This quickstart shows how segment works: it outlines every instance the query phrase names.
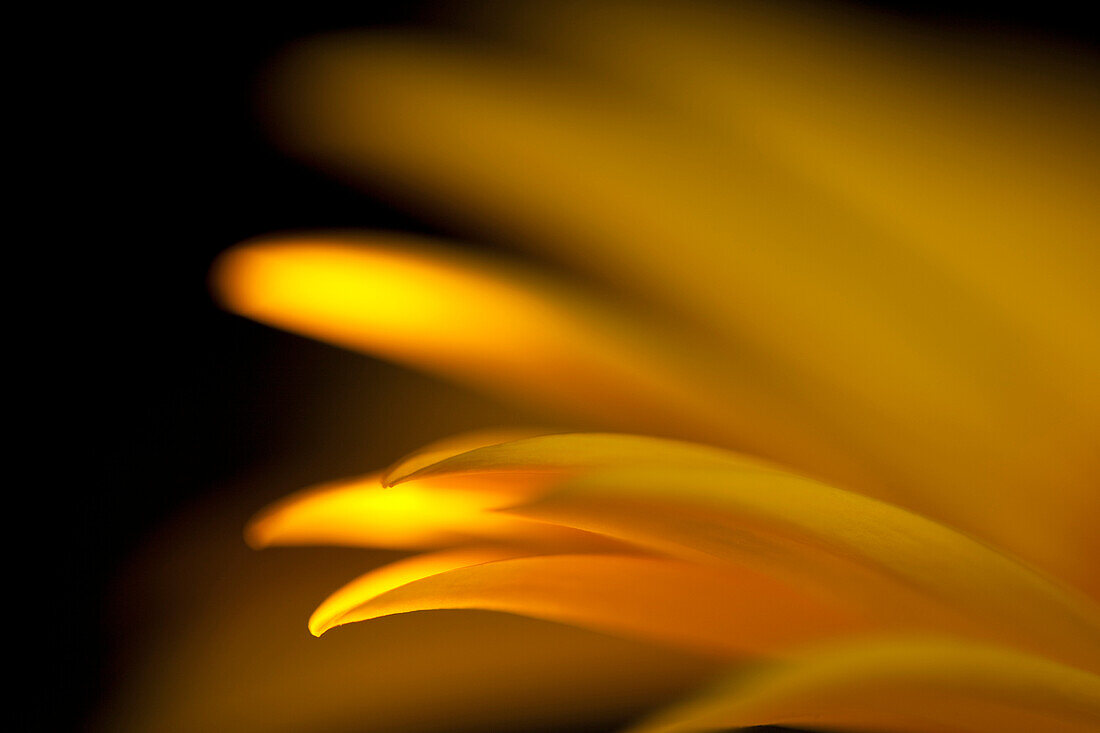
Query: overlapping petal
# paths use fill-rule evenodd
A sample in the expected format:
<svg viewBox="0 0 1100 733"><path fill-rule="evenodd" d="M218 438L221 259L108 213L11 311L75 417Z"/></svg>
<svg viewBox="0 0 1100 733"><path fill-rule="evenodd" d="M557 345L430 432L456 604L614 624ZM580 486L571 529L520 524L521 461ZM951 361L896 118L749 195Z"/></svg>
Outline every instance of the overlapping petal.
<svg viewBox="0 0 1100 733"><path fill-rule="evenodd" d="M414 611L467 608L503 611L659 641L689 650L737 658L760 656L789 660L755 673L743 672L694 703L669 710L640 731L686 731L764 724L822 725L872 731L1090 730L1100 709L1096 676L1068 664L1100 669L1100 615L1085 601L1014 561L949 528L900 508L808 479L721 449L640 435L543 435L482 446L493 436L471 436L416 453L389 470L385 484L372 476L369 490L384 496L412 489L433 492L429 505L477 498L457 513L411 513L408 525L438 532L425 546L462 544L452 532L483 520L521 521L511 532L515 545L451 550L410 558L369 573L331 595L310 618L310 629L317 635L344 624ZM339 500L319 515L311 500L364 489L353 485L294 497L265 516L322 528L328 519L349 518ZM882 630L950 632L946 640L860 640L861 635ZM378 516L347 533L368 545L389 541ZM570 531L629 544L599 548L600 554L578 554ZM813 644L851 638L847 645L821 651ZM985 647L964 638L997 640L1010 646ZM543 546L522 547L525 532Z"/></svg>
<svg viewBox="0 0 1100 733"><path fill-rule="evenodd" d="M938 628L1001 639L1094 668L1100 667L1100 613L1094 604L1014 560L953 529L899 507L772 468L739 463L736 455L703 447L634 436L574 435L538 437L475 449L424 468L405 479L414 484L416 475L437 479L456 474L489 478L494 470L506 474L522 467L558 469L564 480L548 494L507 511L609 536L697 561L706 556L761 568L806 587L816 587L857 607L876 612L880 623L902 628Z"/></svg>

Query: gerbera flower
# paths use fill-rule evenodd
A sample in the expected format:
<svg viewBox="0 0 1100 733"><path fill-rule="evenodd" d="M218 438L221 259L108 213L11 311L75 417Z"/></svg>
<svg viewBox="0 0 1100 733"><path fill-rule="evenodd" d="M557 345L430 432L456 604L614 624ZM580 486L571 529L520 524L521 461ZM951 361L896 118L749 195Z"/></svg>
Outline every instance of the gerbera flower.
<svg viewBox="0 0 1100 733"><path fill-rule="evenodd" d="M254 545L327 543L430 551L373 571L332 594L310 618L312 632L408 611L471 608L505 611L653 640L727 660L730 678L642 725L642 730L687 731L770 724L904 731L1094 730L1100 723L1100 579L1095 568L1100 405L1095 183L1095 104L1084 83L1034 59L1026 74L1008 72L980 53L960 67L952 54L856 18L827 22L755 6L728 8L565 3L528 5L493 18L494 45L396 35L348 35L304 44L286 60L278 106L282 137L294 151L343 176L366 177L467 224L537 249L583 276L554 278L528 265L492 262L395 235L290 235L247 244L225 256L216 275L228 307L269 324L448 375L490 391L573 415L577 424L628 432L463 436L406 458L384 472L306 491L260 514L247 530Z"/></svg>

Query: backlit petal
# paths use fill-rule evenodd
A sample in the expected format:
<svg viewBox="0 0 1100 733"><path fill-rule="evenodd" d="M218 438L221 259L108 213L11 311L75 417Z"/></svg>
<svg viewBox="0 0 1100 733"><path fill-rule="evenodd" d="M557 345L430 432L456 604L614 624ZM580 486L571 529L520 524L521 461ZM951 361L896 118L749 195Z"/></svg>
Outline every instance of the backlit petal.
<svg viewBox="0 0 1100 733"><path fill-rule="evenodd" d="M880 612L887 623L895 613L898 625L946 623L929 610L926 597L960 615L962 626L972 633L987 634L1083 664L1100 668L1100 614L1093 604L1015 561L946 526L896 506L774 469L737 465L735 456L669 441L624 436L576 435L539 437L477 449L419 470L420 476L444 477L448 471L515 472L519 466L566 469L570 464L578 475L543 498L509 512L596 532L697 559L704 554L743 563L749 558L784 575L827 588Z"/></svg>
<svg viewBox="0 0 1100 733"><path fill-rule="evenodd" d="M949 623L949 628L1009 642L1100 670L1100 612L1091 600L1074 593L1016 561L944 525L886 503L798 476L729 468L659 469L651 467L619 470L583 476L532 505L512 510L518 513L593 531L670 552L678 547L740 562L757 555L761 563L809 586L831 586L840 597L849 597L869 611L879 608L884 624L932 629L944 622L929 610L929 601L958 613L962 623Z"/></svg>
<svg viewBox="0 0 1100 733"><path fill-rule="evenodd" d="M710 465L766 467L765 462L722 449L699 444L638 435L587 433L571 433L537 436L464 450L442 451L431 450L424 454L416 454L400 462L383 474L383 482L388 485L435 476L454 476L468 473L532 472L553 471L571 473L588 469L634 465L680 465L695 467Z"/></svg>
<svg viewBox="0 0 1100 733"><path fill-rule="evenodd" d="M327 484L291 495L259 513L247 526L246 539L256 548L278 545L335 545L397 549L440 548L474 543L529 547L551 547L561 551L598 551L622 546L604 536L500 513L495 510L544 492L546 479L530 475L495 477L454 477L423 481L385 489L374 474L366 477Z"/></svg>
<svg viewBox="0 0 1100 733"><path fill-rule="evenodd" d="M333 595L316 611L310 626L317 635L337 625L411 611L472 608L510 612L669 643L703 653L734 656L749 653L773 653L789 645L851 631L862 626L858 616L748 569L710 567L663 558L607 555L564 555L502 559L493 554L473 550L418 557L364 576Z"/></svg>
<svg viewBox="0 0 1100 733"><path fill-rule="evenodd" d="M582 416L594 424L725 442L748 441L756 446L816 443L814 450L825 456L825 448L770 400L747 389L730 392L703 345L641 316L622 310L531 271L447 252L401 236L301 235L246 244L223 255L214 272L215 289L229 308L257 320L343 346L444 374L493 392L561 414ZM728 419L737 407L759 416L752 426Z"/></svg>
<svg viewBox="0 0 1100 733"><path fill-rule="evenodd" d="M418 449L405 456L381 476L382 484L388 486L395 483L387 479L399 465L402 472L412 473L421 467L434 464L449 457L483 447L554 433L556 431L545 429L515 429L505 429L473 431L440 439Z"/></svg>

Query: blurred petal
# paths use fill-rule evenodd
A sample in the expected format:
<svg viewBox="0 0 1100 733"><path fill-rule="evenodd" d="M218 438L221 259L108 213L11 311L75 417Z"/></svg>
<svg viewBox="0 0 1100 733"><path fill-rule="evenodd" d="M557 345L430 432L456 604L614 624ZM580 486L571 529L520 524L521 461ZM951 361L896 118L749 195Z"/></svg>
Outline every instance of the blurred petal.
<svg viewBox="0 0 1100 733"><path fill-rule="evenodd" d="M807 654L796 661L769 666L755 673L739 673L696 700L673 709L634 729L634 733L683 733L776 724L886 733L1001 733L1086 733L1100 728L1100 677L1094 674L1009 650L950 641L901 639L869 641Z"/></svg>
<svg viewBox="0 0 1100 733"><path fill-rule="evenodd" d="M1063 341L1062 347L1100 358L1100 342L1083 317L1100 309L1100 295L1092 285L1100 260L1091 242L1100 223L1094 200L1100 156L1093 132L1100 122L1096 59L1073 49L1044 47L1041 43L997 44L999 37L966 32L921 38L903 25L856 10L822 6L812 15L771 3L562 1L486 4L492 13L474 13L479 24L502 26L526 45L567 57L654 105L673 106L683 121L718 147L736 147L750 140L772 158L770 166L840 197L838 204L890 226L902 244L929 254L1034 328L1028 336ZM1050 322L1075 325L1052 334ZM1096 385L1079 385L1096 395Z"/></svg>
<svg viewBox="0 0 1100 733"><path fill-rule="evenodd" d="M1100 151L1094 131L1100 124L1100 65L1084 54L964 34L923 39L901 26L849 8L823 7L811 15L770 3L635 3L614 1L499 4L479 21L506 25L513 36L612 79L656 107L673 109L695 139L736 159L760 155L791 190L763 194L813 223L808 254L825 287L847 299L866 294L865 311L949 367L940 375L858 320L835 311L837 297L803 288L806 317L828 313L832 324L807 324L821 336L850 327L855 340L816 356L815 370L837 368L838 385L855 391L846 402L824 408L866 422L890 441L864 433L866 455L881 455L892 480L862 489L964 527L1099 595L1100 574L1089 558L1100 554L1100 494L1091 489L1100 481L1100 337L1100 250L1095 244L1100 225ZM850 227L846 245L824 235L846 216L867 222L870 239ZM798 253L798 240L767 237L769 258ZM723 274L714 285L727 286L737 274ZM737 245L743 268L751 248ZM827 204L828 220L811 201ZM793 333L772 321L776 335ZM901 430L882 431L886 420ZM723 314L717 298L711 312Z"/></svg>
<svg viewBox="0 0 1100 733"><path fill-rule="evenodd" d="M511 31L527 40L549 45L653 97L731 145L748 138L773 158L773 164L834 195L844 207L890 225L905 247L914 247L1008 312L1048 356L1031 367L1051 366L1087 377L1100 367L1100 341L1090 324L1100 310L1100 295L1094 286L1100 259L1093 243L1100 220L1095 204L1100 158L1094 132L1100 120L1096 59L1064 48L1054 51L1036 44L996 45L997 38L965 34L966 48L959 47L960 36L922 39L883 18L825 7L811 17L779 6L751 2L720 6L705 3L535 2L507 8L500 4L491 23L512 15ZM1080 383L1047 385L1096 402L1097 386L1092 378Z"/></svg>
<svg viewBox="0 0 1100 733"><path fill-rule="evenodd" d="M647 432L721 440L754 431L763 444L819 442L778 409L766 409L751 389L734 397L719 378L703 346L645 319L640 313L626 313L535 273L427 247L406 237L324 236L282 238L241 246L223 256L214 273L215 288L229 308L257 320L356 350L378 355L447 375L519 401L587 418L597 424L627 426ZM733 404L746 406L752 414L766 414L750 426L729 420Z"/></svg>
<svg viewBox="0 0 1100 733"><path fill-rule="evenodd" d="M310 622L316 635L338 625L412 611L471 608L509 612L665 642L702 653L734 656L746 653L773 653L788 645L859 629L858 617L775 580L745 569L709 567L662 558L604 555L565 555L501 559L494 553L474 550L423 556L365 575L327 599Z"/></svg>

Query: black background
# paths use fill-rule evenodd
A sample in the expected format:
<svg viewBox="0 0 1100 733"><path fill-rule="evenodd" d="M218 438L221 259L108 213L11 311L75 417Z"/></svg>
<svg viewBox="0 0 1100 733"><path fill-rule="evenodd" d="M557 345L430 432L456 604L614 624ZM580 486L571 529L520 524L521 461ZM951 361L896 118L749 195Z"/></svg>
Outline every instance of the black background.
<svg viewBox="0 0 1100 733"><path fill-rule="evenodd" d="M63 320L52 319L46 337L61 349L63 407L50 417L56 445L76 467L79 481L57 494L61 531L73 544L50 572L76 581L77 613L70 604L50 637L68 680L45 714L61 716L57 730L77 725L100 691L105 642L102 598L120 563L148 532L182 505L295 439L295 415L309 406L287 386L288 373L307 380L344 363L345 354L243 321L219 310L207 295L206 276L213 257L236 242L265 232L312 227L363 227L432 232L433 223L347 188L279 154L267 143L254 108L257 74L265 60L290 40L326 29L420 20L425 14L424 3L357 4L343 8L318 2L287 6L156 9L72 19L72 43L45 36L43 55L61 55L64 71L49 73L39 92L56 111L57 133L38 152L47 169L40 174L56 213L41 220L33 242L47 272L64 262L73 279ZM1023 6L965 3L871 3L873 7L937 27L997 27L1096 50L1096 27L1068 4L1044 3Z"/></svg>

